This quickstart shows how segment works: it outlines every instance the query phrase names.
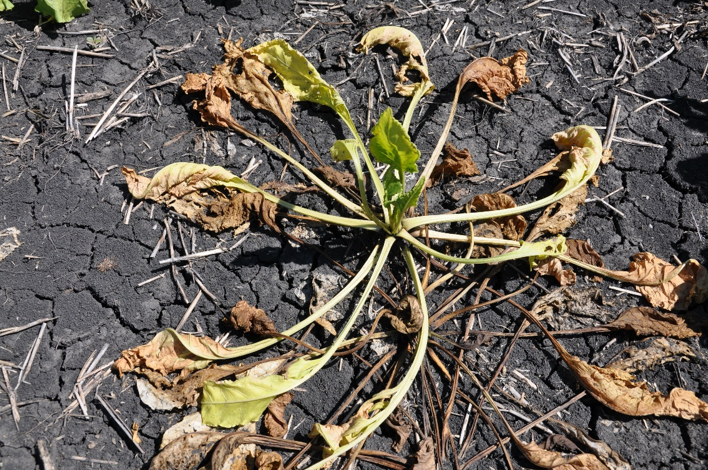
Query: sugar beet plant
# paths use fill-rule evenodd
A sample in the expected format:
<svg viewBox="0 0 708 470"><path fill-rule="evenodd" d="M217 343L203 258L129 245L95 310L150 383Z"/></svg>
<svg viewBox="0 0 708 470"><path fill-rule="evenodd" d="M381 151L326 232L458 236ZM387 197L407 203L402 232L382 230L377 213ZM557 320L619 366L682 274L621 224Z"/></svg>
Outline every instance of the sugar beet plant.
<svg viewBox="0 0 708 470"><path fill-rule="evenodd" d="M276 212L291 213L323 223L378 233L381 237L346 286L316 311L285 331L241 347L227 348L210 339L164 330L148 344L125 352L115 366L122 372L144 367L166 374L180 371L183 375L206 368L211 362L244 357L269 347L304 330L350 296L355 295L352 311L329 346L289 360L265 374L244 375L234 380L213 379L204 382L200 408L204 424L229 428L257 421L274 400L310 380L343 346L354 343L348 337L392 253L401 251L415 289L415 298L407 297L423 314L415 330L406 366L391 384L362 403L349 421L338 426L315 424L312 435L322 435L327 445L324 459L311 468L320 468L363 441L388 418L403 399L421 368L429 341L428 309L422 283L417 270L414 249L445 262L464 264L486 264L525 258L533 264L553 257L594 269L565 256L566 246L563 236L533 242L475 236L472 224L533 211L554 204L585 185L594 174L602 159L602 146L596 131L587 126L573 127L551 136L559 149L566 152L566 168L554 193L527 205L480 212L435 215L413 215L445 145L460 95L467 82L475 82L491 100L491 93L502 99L526 82L524 50L499 62L487 57L472 62L460 75L446 126L422 171L418 171L421 154L409 135L410 121L421 99L434 89L420 41L410 31L392 26L372 30L361 39L361 49L367 52L376 45L389 45L399 51L406 61L396 73L396 92L411 99L402 123L395 119L390 108L383 111L372 131L367 147L337 89L323 80L310 62L280 38L243 50L240 42L225 42L225 63L215 66L212 74L189 74L183 88L188 93L203 92L205 96L193 105L206 123L235 130L255 141L302 173L304 177L344 208L348 215L333 215L298 206L235 175L221 167L179 162L163 168L150 180L124 167L131 194L136 198L163 202L210 230L219 231L239 226L254 215L279 231L274 219ZM294 126L291 111L293 102L306 101L328 107L340 118L352 136L332 142L331 155L335 162L350 162L355 174L357 191L348 195L284 150L238 123L230 114L232 92L257 109L273 113L315 159L322 161ZM455 256L439 251L442 242L465 243L469 248L465 256ZM504 249L494 257L471 257L474 245L493 245ZM436 226L457 227L470 227L464 233L436 230ZM274 72L283 88L275 89L270 80ZM386 166L381 177L377 172L377 164Z"/></svg>

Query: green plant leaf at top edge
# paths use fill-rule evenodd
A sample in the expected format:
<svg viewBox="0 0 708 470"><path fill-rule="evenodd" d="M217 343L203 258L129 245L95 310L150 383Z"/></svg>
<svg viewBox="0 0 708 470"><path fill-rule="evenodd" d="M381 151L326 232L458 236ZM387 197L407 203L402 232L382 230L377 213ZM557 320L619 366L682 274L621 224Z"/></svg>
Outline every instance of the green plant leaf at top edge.
<svg viewBox="0 0 708 470"><path fill-rule="evenodd" d="M14 7L14 5L8 0L0 0L0 11L8 11L13 9Z"/></svg>
<svg viewBox="0 0 708 470"><path fill-rule="evenodd" d="M38 0L35 11L47 17L53 17L57 23L66 23L71 21L78 16L88 13L89 9L87 4L87 0Z"/></svg>

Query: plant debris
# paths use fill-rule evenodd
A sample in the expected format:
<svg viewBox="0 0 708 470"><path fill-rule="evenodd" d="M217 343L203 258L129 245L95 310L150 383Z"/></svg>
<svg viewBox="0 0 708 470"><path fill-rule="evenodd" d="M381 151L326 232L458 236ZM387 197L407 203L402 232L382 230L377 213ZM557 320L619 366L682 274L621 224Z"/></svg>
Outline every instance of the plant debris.
<svg viewBox="0 0 708 470"><path fill-rule="evenodd" d="M294 397L293 393L287 392L274 399L268 406L264 418L264 424L266 431L270 436L280 438L284 437L287 433L288 429L287 422L284 415L286 407Z"/></svg>
<svg viewBox="0 0 708 470"><path fill-rule="evenodd" d="M473 82L477 84L489 101L493 101L492 94L504 101L508 95L515 92L522 86L530 81L526 74L526 69L525 65L528 59L527 51L520 50L511 56L498 60L491 57L482 57L473 61L463 71L460 76L460 80L464 83Z"/></svg>
<svg viewBox="0 0 708 470"><path fill-rule="evenodd" d="M644 348L637 347L640 345L634 345L624 349L620 355L626 355L626 358L618 358L609 363L607 367L618 369L631 373L653 368L664 363L690 359L696 357L695 351L689 346L683 342L670 338L650 338L645 340L649 344Z"/></svg>
<svg viewBox="0 0 708 470"><path fill-rule="evenodd" d="M427 187L431 187L446 177L469 177L481 174L476 164L473 160L472 156L467 149L459 150L452 144L448 142L443 148L443 158L442 162L434 167L427 184Z"/></svg>
<svg viewBox="0 0 708 470"><path fill-rule="evenodd" d="M245 300L241 300L231 309L229 320L235 330L247 333L252 332L258 335L269 335L278 334L273 321L269 318L263 310L249 305Z"/></svg>
<svg viewBox="0 0 708 470"><path fill-rule="evenodd" d="M640 336L649 336L658 335L672 338L683 339L701 335L687 326L685 320L671 313L663 313L648 307L635 307L624 311L620 315L617 319L605 326L609 328L623 330L629 330Z"/></svg>

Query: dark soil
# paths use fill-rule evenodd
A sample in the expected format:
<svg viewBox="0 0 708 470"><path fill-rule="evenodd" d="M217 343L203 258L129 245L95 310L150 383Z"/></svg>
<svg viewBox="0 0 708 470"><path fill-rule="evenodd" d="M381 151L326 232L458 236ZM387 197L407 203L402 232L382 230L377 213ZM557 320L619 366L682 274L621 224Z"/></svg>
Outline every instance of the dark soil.
<svg viewBox="0 0 708 470"><path fill-rule="evenodd" d="M436 91L425 100L410 129L426 160L445 122L458 73L476 56L506 57L520 48L528 50L530 83L508 99L506 114L470 98L473 86L468 85L449 139L456 147L469 149L487 179L454 181L429 192L430 213L456 208L477 193L496 191L530 173L554 154L549 135L575 124L606 126L614 97L622 107L616 136L646 144L613 143L615 161L599 169L599 187L590 187L588 197L601 197L623 187L607 200L619 213L595 202L581 208L570 237L589 240L611 269L627 269L631 254L647 250L666 260L695 258L703 263L708 253L708 75L708 2L606 1L538 3L524 10L527 1L408 1L390 2L168 1L94 2L90 13L66 25L37 25L32 2L17 0L15 9L0 18L4 74L9 102L1 95L1 111L16 110L0 119L0 228L17 227L22 245L0 263L0 325L4 328L50 317L30 372L16 390L21 420L16 430L5 389L0 395L0 461L3 469L44 468L36 443L43 438L56 468L141 468L156 454L162 432L186 414L152 411L139 401L134 375L106 377L98 391L127 424L137 423L145 454L136 453L89 392L86 419L79 408L65 414L76 379L91 353L108 345L99 366L115 360L122 350L146 343L158 331L176 325L187 308L167 268L157 262L169 256L165 245L150 259L169 212L162 206L143 203L124 224L130 197L119 166L148 170L183 160L222 166L240 175L253 159L261 163L250 178L255 185L281 177L283 163L235 134L202 125L177 81L147 91L148 86L188 72L207 72L222 59L221 39L243 37L246 47L279 36L296 43L329 83L337 84L361 130L366 128L369 88L378 98L371 113L373 119L389 105L401 119L407 102L392 93L391 56L378 56L391 96L386 95L374 58L354 52L356 41L371 28L389 23L411 29L424 43ZM242 299L264 310L282 330L307 314L313 277L341 273L320 250L351 268L374 241L349 230L313 228L310 247L296 245L269 229L253 226L248 239L234 251L194 261L191 266L218 300L218 307L204 296L184 328L214 337L227 332L222 313ZM585 397L561 416L609 445L637 468L703 469L708 465L708 424L670 419L641 419L622 416ZM533 407L546 413L576 394L579 386L546 340L524 339L515 347L500 383L521 392ZM77 108L76 117L102 113L156 56L159 68L146 74L129 93L141 93L126 112L137 114L85 145L96 118L82 119L78 140L65 131L65 107L70 87L71 55L37 49L48 45L89 50L87 39L101 34L66 34L103 28L110 58L77 57L76 94L109 90L111 95ZM368 370L353 359L326 368L296 394L285 415L293 417L290 438L304 440L314 421L326 420ZM692 339L696 357L689 362L668 363L637 374L663 393L681 386L708 400L707 340ZM296 107L300 131L323 154L345 132L328 110L304 104ZM575 355L601 365L636 340L630 334L565 337L562 343ZM40 328L0 337L0 359L12 386ZM232 113L244 125L287 148L287 135L272 119L236 102ZM507 304L477 313L485 330L514 332L522 314ZM190 252L232 245L239 237L227 232L214 236L182 221ZM503 336L467 355L484 372L494 371L510 339ZM619 33L625 37L640 68L674 47L673 54L639 74L629 59L617 74ZM613 317L626 307L645 304L644 300L608 289L608 280L600 286ZM518 273L507 266L490 286L508 292L522 285ZM496 441L486 425L482 426L463 462ZM518 202L529 202L554 185L537 183L515 193ZM177 275L190 301L200 289L183 265ZM297 196L298 203L328 211L329 201L316 193ZM389 431L377 431L366 446L391 452ZM507 468L499 450L472 468ZM634 111L647 102L620 89L660 99L675 115L656 104ZM4 57L20 58L18 47L25 51L16 92L11 89L17 65ZM459 404L451 421L453 435L459 433L466 406ZM528 307L544 292L534 287L516 301ZM468 34L465 47L452 48L464 26ZM175 221L171 226L178 254L183 254ZM519 467L531 465L514 449L510 451ZM309 337L315 345L330 340L321 332ZM409 394L411 403L419 402L419 381ZM299 175L288 168L284 181L299 182ZM535 384L535 389L510 372L517 370ZM140 283L164 272L166 276L139 288ZM579 289L595 286L579 274ZM542 440L547 435L533 431L524 438ZM453 22L445 37L439 35L447 19ZM442 382L438 391L446 399L450 387ZM568 56L576 81L558 52ZM23 139L31 126L35 127L21 147L13 139ZM309 157L294 146L292 151L305 161ZM288 231L296 227L293 219L282 224ZM549 289L558 288L553 280L542 280ZM691 314L705 316L703 306Z"/></svg>

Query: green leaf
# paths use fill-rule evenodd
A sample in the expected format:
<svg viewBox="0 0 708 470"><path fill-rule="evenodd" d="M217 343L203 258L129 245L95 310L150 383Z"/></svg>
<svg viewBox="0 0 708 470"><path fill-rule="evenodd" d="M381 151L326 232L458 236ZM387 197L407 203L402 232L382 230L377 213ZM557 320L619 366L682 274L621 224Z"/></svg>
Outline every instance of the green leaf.
<svg viewBox="0 0 708 470"><path fill-rule="evenodd" d="M345 139L341 140L337 140L334 144L330 149L330 152L333 159L338 162L347 160L351 160L357 156L358 142L354 139Z"/></svg>
<svg viewBox="0 0 708 470"><path fill-rule="evenodd" d="M281 375L272 375L261 377L247 376L234 381L226 381L217 383L208 381L204 383L203 396L201 403L202 422L210 426L223 427L231 427L240 426L258 420L273 399L297 386L309 377L307 372L313 373L320 369L317 366L320 361L329 359L328 355L318 359L312 359L300 358L287 369L288 378Z"/></svg>
<svg viewBox="0 0 708 470"><path fill-rule="evenodd" d="M417 182L417 183L411 190L404 194L393 203L397 210L399 210L401 214L406 210L416 204L419 197L425 185L425 181L422 180Z"/></svg>
<svg viewBox="0 0 708 470"><path fill-rule="evenodd" d="M260 60L275 72L281 80L286 91L293 96L295 101L307 101L312 102L330 107L345 120L351 119L345 104L336 90L323 79L315 68L302 54L291 47L288 43L281 39L277 39L257 45L247 50L247 52L258 56Z"/></svg>
<svg viewBox="0 0 708 470"><path fill-rule="evenodd" d="M407 133L401 124L393 116L391 108L387 108L385 112L381 115L379 121L372 130L373 136L370 141L369 146L370 151L373 156L378 162L391 165L394 168L399 171L398 179L402 182L404 181L405 173L417 173L418 169L416 163L420 156L420 153L415 145L411 141Z"/></svg>
<svg viewBox="0 0 708 470"><path fill-rule="evenodd" d="M53 17L56 22L61 23L65 23L69 22L78 16L88 13L89 9L87 4L87 0L38 0L35 11L47 17Z"/></svg>
<svg viewBox="0 0 708 470"><path fill-rule="evenodd" d="M13 9L14 7L14 5L8 0L0 0L0 11L8 11Z"/></svg>

